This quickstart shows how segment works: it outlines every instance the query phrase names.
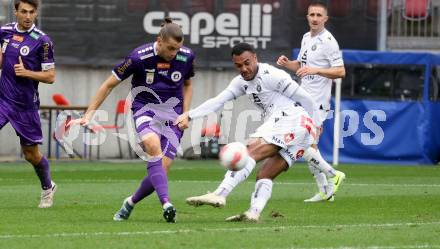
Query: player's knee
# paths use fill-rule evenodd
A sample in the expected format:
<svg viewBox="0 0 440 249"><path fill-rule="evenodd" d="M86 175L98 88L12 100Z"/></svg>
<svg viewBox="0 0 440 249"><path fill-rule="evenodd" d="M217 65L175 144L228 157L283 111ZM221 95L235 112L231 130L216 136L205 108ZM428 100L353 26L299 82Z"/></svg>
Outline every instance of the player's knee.
<svg viewBox="0 0 440 249"><path fill-rule="evenodd" d="M40 155L39 151L29 150L24 149L23 152L24 157L26 161L30 162L32 164L38 164L41 159L41 155Z"/></svg>
<svg viewBox="0 0 440 249"><path fill-rule="evenodd" d="M272 144L261 144L251 147L248 148L249 152L249 156L253 158L254 160L258 162L259 161L272 156L278 153L279 148L276 146Z"/></svg>
<svg viewBox="0 0 440 249"><path fill-rule="evenodd" d="M142 138L142 142L146 151L146 153L152 156L156 156L161 154L161 145L159 137L156 134L152 133L145 136Z"/></svg>

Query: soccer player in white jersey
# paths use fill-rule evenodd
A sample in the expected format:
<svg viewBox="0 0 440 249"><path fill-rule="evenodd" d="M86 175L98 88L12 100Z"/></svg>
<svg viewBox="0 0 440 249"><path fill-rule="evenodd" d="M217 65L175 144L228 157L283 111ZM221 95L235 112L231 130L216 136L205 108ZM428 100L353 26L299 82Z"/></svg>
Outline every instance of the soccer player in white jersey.
<svg viewBox="0 0 440 249"><path fill-rule="evenodd" d="M228 221L258 221L261 213L271 195L273 182L277 175L286 170L298 159L302 156L304 152L315 140L317 128L321 125L318 113L318 107L307 92L303 89L284 71L264 63L258 63L257 57L253 47L246 43L239 43L233 47L232 52L233 63L240 74L233 79L227 88L215 97L208 100L194 109L179 116L175 123L183 127L189 120L205 116L221 108L225 102L235 99L243 95L248 95L250 99L263 114L264 122L251 137L248 144L249 158L244 168L239 171L228 171L224 179L215 192L206 195L187 198L188 203L196 206L204 204L215 206L224 206L227 196L233 188L248 177L254 168L257 162L266 159L258 174L254 192L251 198L251 208L242 214L227 218Z"/></svg>
<svg viewBox="0 0 440 249"><path fill-rule="evenodd" d="M332 83L332 79L341 78L345 77L345 70L342 56L337 41L329 31L324 27L328 19L326 6L320 3L314 3L308 6L307 19L311 30L304 35L301 44L301 49L296 60L290 61L287 57L283 55L278 58L277 64L295 72L297 76L301 78L301 87L305 89L313 98L319 107L321 122L326 119L330 108L330 102ZM333 201L334 195L345 178L345 174L332 168L323 158L320 153L317 146L317 142L305 151L304 158L308 163L309 168L317 183L319 192L312 197L304 201L306 202L315 202L328 200Z"/></svg>

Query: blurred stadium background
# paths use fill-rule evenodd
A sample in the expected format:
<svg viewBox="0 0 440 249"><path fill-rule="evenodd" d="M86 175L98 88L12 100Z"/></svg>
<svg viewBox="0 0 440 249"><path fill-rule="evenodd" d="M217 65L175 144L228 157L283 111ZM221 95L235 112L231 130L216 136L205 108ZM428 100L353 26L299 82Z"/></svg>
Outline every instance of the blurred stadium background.
<svg viewBox="0 0 440 249"><path fill-rule="evenodd" d="M168 14L181 24L185 33L185 44L196 52L197 73L193 80L194 88L192 107L221 91L236 74L230 62L230 44L243 40L257 45L260 61L275 64L277 57L282 53L293 57L303 34L309 30L305 17L307 6L312 1L264 0L237 1L233 0L124 0L43 0L38 26L54 40L57 71L56 83L52 85L40 84L41 105L54 106L53 95L59 93L65 96L71 106L86 106L101 83L110 73L112 67L134 48L141 44L155 39L160 19ZM335 36L344 52L347 76L342 82L340 157L341 163L376 163L437 164L440 159L439 99L440 87L440 0L329 0L324 2L328 4L330 18L327 27ZM224 111L204 121L195 122L185 134L182 144L181 155L193 145L206 156L211 156L217 149L216 145L238 140L243 142L248 134L258 126L261 119L245 97L225 106ZM0 158L13 161L21 158L19 142L9 124L0 133ZM41 148L44 153L51 154L51 158L63 158L67 156L52 139L49 128L55 126L55 116L49 121L47 112L42 110L42 120L45 142ZM110 114L108 120L101 124L113 124L117 102L128 95L130 84L128 80L117 88L101 107ZM120 155L116 137L109 131L106 140L100 147L100 158L116 158ZM326 122L326 132L321 139L323 156L331 162L333 142L333 118ZM219 137L209 137L205 140L211 142L207 149L199 146L201 129L216 123L221 124ZM13 7L10 0L1 0L0 19L1 24L13 21ZM122 140L121 147L123 158L130 158L128 144ZM81 135L74 143L79 155L84 155ZM97 158L95 147L91 160Z"/></svg>

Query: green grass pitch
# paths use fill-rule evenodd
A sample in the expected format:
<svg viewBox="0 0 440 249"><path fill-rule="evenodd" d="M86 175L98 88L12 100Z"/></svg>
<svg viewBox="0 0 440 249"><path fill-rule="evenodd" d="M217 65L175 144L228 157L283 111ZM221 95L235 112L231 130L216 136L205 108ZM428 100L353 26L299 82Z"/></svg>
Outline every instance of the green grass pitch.
<svg viewBox="0 0 440 249"><path fill-rule="evenodd" d="M245 211L248 207L255 180L255 173L228 197L226 208L221 209L205 206L196 208L186 205L184 201L187 196L204 194L209 190L213 191L223 177L225 171L214 161L175 161L169 177L170 196L178 211L178 223L169 225L162 219L162 211L155 193L138 204L129 220L125 222L114 222L111 217L119 208L123 199L134 191L146 173L145 164L141 162L136 163L74 162L66 163L52 162L52 174L59 187L53 208L45 210L38 209L39 193L39 183L31 167L25 163L0 163L0 249L21 248L79 248L84 249L93 248L246 248L342 248L363 248L380 249L409 248L440 248L440 167L391 166L377 165L342 165L338 168L346 173L347 178L337 195L334 203L323 203L305 204L302 200L314 194L316 188L313 180L304 164L297 165L279 177L275 182L271 199L265 209L260 223L226 223L223 218Z"/></svg>

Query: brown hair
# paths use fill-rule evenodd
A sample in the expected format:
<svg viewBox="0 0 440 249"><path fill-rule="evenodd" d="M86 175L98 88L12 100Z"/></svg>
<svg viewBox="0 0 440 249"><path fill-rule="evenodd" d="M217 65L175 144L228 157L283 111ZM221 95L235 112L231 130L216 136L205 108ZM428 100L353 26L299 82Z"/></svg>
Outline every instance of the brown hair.
<svg viewBox="0 0 440 249"><path fill-rule="evenodd" d="M183 39L183 33L180 26L175 23L174 24L172 20L170 17L166 17L163 22L161 26L162 27L159 33L159 37L164 40L167 40L171 38L176 41L180 43Z"/></svg>
<svg viewBox="0 0 440 249"><path fill-rule="evenodd" d="M31 5L36 9L38 9L39 3L39 1L37 0L14 0L14 4L15 10L18 10L19 4L22 3L26 3Z"/></svg>

